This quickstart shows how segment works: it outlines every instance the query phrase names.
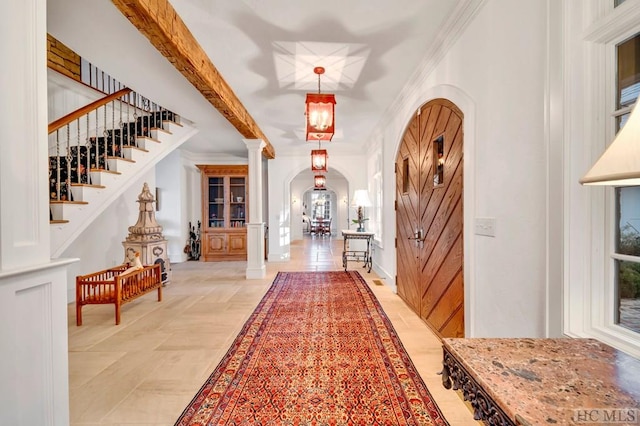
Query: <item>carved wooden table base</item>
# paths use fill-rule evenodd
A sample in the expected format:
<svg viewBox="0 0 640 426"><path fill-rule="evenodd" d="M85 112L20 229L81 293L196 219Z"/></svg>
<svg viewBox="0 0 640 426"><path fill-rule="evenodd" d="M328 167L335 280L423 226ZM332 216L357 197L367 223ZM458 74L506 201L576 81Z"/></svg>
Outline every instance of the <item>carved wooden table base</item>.
<svg viewBox="0 0 640 426"><path fill-rule="evenodd" d="M482 388L447 349L443 347L443 364L442 379L443 385L446 389L461 390L465 401L469 401L474 411L474 419L482 421L489 425L495 425L516 426L495 402Z"/></svg>

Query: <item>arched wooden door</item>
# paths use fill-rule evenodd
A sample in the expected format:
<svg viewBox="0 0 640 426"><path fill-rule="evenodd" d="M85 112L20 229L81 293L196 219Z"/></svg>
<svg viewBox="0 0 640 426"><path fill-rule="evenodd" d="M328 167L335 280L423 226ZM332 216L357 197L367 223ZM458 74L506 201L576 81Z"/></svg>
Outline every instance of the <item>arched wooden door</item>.
<svg viewBox="0 0 640 426"><path fill-rule="evenodd" d="M400 297L441 337L464 337L463 231L463 113L451 102L444 99L435 99L422 106L407 127L396 159L397 241L397 290Z"/></svg>

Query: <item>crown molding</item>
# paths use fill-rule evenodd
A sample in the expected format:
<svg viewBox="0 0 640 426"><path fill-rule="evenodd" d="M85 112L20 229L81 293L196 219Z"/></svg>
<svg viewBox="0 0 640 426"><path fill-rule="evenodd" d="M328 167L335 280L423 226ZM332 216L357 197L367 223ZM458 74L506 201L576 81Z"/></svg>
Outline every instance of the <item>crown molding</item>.
<svg viewBox="0 0 640 426"><path fill-rule="evenodd" d="M633 1L629 0L616 8L612 9L610 13L605 14L586 29L584 33L584 40L597 43L608 43L621 41L636 32L640 29L640 1Z"/></svg>
<svg viewBox="0 0 640 426"><path fill-rule="evenodd" d="M448 19L443 24L438 31L438 36L431 49L427 51L417 68L392 104L387 109L380 121L379 125L384 127L384 124L402 110L406 105L406 99L415 93L418 86L423 81L433 72L442 59L450 49L457 41L488 0L465 0L458 3L455 9Z"/></svg>

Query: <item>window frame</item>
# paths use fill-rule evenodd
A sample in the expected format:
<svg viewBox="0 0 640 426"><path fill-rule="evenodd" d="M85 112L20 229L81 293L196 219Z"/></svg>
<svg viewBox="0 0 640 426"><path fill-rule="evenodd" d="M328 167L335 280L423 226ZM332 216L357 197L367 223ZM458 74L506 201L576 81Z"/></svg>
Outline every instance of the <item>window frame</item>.
<svg viewBox="0 0 640 426"><path fill-rule="evenodd" d="M617 252L618 240L618 214L619 196L616 188L607 188L607 210L606 214L608 227L607 231L606 250L608 257L605 266L606 273L605 290L604 321L602 325L611 332L631 341L636 341L640 347L640 333L629 329L616 323L616 319L618 315L617 275L616 261L625 261L640 264L640 256L622 254ZM627 31L607 44L607 70L606 77L608 84L608 96L610 100L608 110L607 131L608 141L613 141L618 131L618 118L630 112L638 101L640 97L632 105L624 106L618 109L618 77L617 66L618 62L617 51L617 46L629 39L640 35L640 24L636 31L629 35Z"/></svg>
<svg viewBox="0 0 640 426"><path fill-rule="evenodd" d="M374 232L373 240L376 246L383 248L384 229L383 224L384 209L383 170L382 150L380 149L368 158L368 168L371 172L370 188L368 188L372 205L368 213L370 218L369 225L370 231Z"/></svg>
<svg viewBox="0 0 640 426"><path fill-rule="evenodd" d="M613 187L595 188L588 188L589 212L585 218L588 222L590 246L584 257L585 279L583 283L569 279L565 302L565 334L577 337L592 337L636 356L640 356L640 334L615 323L615 260L629 260L638 261L638 257L616 254L616 191ZM592 156L591 165L615 137L616 119L621 110L616 110L616 66L616 45L640 32L640 1L628 1L615 8L612 0L601 0L590 3L588 7L593 21L579 37L583 43L587 67L584 80L587 93L586 102L582 113L584 118L590 118L584 126L585 135L589 136L587 144L583 148L583 154ZM568 269L575 272L569 263ZM580 216L571 216L573 220Z"/></svg>

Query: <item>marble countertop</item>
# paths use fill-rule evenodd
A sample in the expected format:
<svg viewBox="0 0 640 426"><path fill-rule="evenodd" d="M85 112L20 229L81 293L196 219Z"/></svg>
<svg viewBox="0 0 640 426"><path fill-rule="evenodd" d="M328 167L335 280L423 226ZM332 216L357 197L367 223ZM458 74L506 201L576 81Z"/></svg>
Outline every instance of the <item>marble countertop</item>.
<svg viewBox="0 0 640 426"><path fill-rule="evenodd" d="M608 416L611 421L617 414L617 424L625 424L624 419L630 420L628 424L640 424L640 360L593 339L469 338L443 338L443 345L513 421L517 415L532 425L559 424L580 424L573 417L583 415L593 419Z"/></svg>

